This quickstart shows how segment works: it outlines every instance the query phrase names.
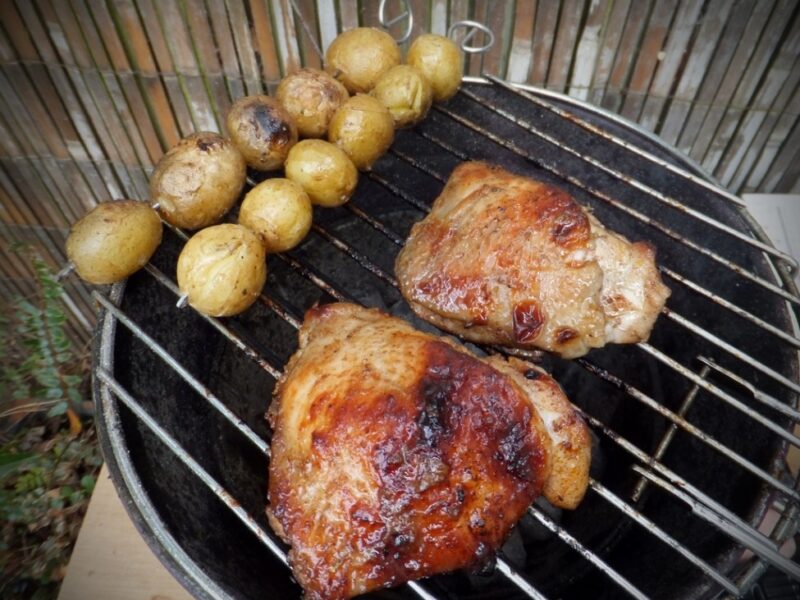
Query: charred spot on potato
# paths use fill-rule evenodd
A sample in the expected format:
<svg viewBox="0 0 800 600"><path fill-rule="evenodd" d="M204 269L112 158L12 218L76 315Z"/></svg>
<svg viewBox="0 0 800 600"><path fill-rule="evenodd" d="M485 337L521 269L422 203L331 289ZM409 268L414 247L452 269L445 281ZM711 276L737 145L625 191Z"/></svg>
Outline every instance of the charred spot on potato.
<svg viewBox="0 0 800 600"><path fill-rule="evenodd" d="M197 140L197 145L198 149L204 152L210 152L222 146L223 144L223 140L217 137L202 137Z"/></svg>
<svg viewBox="0 0 800 600"><path fill-rule="evenodd" d="M282 144L286 144L289 142L291 135L290 129L285 121L272 108L262 105L258 105L253 108L253 118L251 122L260 133L260 137L270 141Z"/></svg>

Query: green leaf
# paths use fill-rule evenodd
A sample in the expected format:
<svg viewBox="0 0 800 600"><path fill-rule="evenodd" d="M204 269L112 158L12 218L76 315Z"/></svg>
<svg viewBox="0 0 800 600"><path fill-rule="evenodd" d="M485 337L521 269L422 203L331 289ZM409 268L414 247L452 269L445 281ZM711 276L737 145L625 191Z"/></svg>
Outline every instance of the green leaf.
<svg viewBox="0 0 800 600"><path fill-rule="evenodd" d="M70 486L68 485L64 485L60 490L60 494L62 498L67 498L74 493L75 490Z"/></svg>
<svg viewBox="0 0 800 600"><path fill-rule="evenodd" d="M63 390L59 387L53 387L46 390L45 397L46 399L51 400L59 399L63 398L64 394Z"/></svg>
<svg viewBox="0 0 800 600"><path fill-rule="evenodd" d="M77 386L82 383L83 377L76 375L65 375L63 378L64 383L70 386Z"/></svg>
<svg viewBox="0 0 800 600"><path fill-rule="evenodd" d="M71 361L73 357L72 353L69 351L62 352L58 352L55 357L58 362L62 364L67 363Z"/></svg>
<svg viewBox="0 0 800 600"><path fill-rule="evenodd" d="M50 417L60 416L66 413L68 406L67 401L62 401L55 405L48 411L47 416Z"/></svg>
<svg viewBox="0 0 800 600"><path fill-rule="evenodd" d="M4 479L11 473L15 472L18 468L31 462L37 455L33 453L20 453L0 452L0 480Z"/></svg>
<svg viewBox="0 0 800 600"><path fill-rule="evenodd" d="M96 482L94 475L86 475L82 477L80 482L83 489L87 491L88 493L92 493L94 489Z"/></svg>
<svg viewBox="0 0 800 600"><path fill-rule="evenodd" d="M68 388L67 392L67 396L71 402L75 404L79 404L83 402L84 398L80 392L77 388L71 387L73 388Z"/></svg>

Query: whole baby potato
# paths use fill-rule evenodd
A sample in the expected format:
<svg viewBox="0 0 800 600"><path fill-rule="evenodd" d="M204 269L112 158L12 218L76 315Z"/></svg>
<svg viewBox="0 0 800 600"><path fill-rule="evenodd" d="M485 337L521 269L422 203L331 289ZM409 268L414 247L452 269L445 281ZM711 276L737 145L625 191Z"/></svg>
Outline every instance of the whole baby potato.
<svg viewBox="0 0 800 600"><path fill-rule="evenodd" d="M180 291L187 296L189 304L202 313L217 317L238 314L250 306L257 298L265 282L267 271L264 248L258 236L242 225L232 224L221 224L198 231L185 245L178 259L177 268L177 278Z"/></svg>
<svg viewBox="0 0 800 600"><path fill-rule="evenodd" d="M325 58L325 70L342 83L351 94L369 92L384 73L401 62L400 50L394 39L386 32L374 28L360 27L342 33L329 45Z"/></svg>
<svg viewBox="0 0 800 600"><path fill-rule="evenodd" d="M232 141L243 155L247 165L257 170L264 171L281 169L290 148L298 141L297 129L290 115L277 99L264 95L242 97L232 105L227 115L226 126Z"/></svg>
<svg viewBox="0 0 800 600"><path fill-rule="evenodd" d="M463 62L460 50L449 38L434 34L423 34L416 38L409 49L406 60L407 64L413 67L426 77L432 87L434 101L439 102L445 101L455 95L461 83L463 67Z"/></svg>
<svg viewBox="0 0 800 600"><path fill-rule="evenodd" d="M400 128L416 124L425 117L432 103L432 88L426 77L414 68L407 65L398 65L385 73L378 81L371 94L387 107L392 117L395 127Z"/></svg>
<svg viewBox="0 0 800 600"><path fill-rule="evenodd" d="M367 170L390 146L394 137L394 127L392 117L388 110L379 100L367 95L359 94L352 97L339 108L331 121L327 138L344 151L358 169Z"/></svg>
<svg viewBox="0 0 800 600"><path fill-rule="evenodd" d="M349 95L344 85L323 71L306 67L283 79L278 87L276 96L295 123L300 137L309 138L320 138L326 134L331 119L337 109L348 99Z"/></svg>
<svg viewBox="0 0 800 600"><path fill-rule="evenodd" d="M246 179L246 167L244 159L235 146L217 133L199 131L184 138L161 158L150 180L151 203L158 203L160 212L169 223L181 228L194 229L205 227L217 221L231 208L238 198Z"/></svg>
<svg viewBox="0 0 800 600"><path fill-rule="evenodd" d="M290 152L285 165L286 177L302 186L313 204L328 207L343 205L352 195L358 181L358 171L348 156L337 146L322 140L304 140L295 145Z"/></svg>
<svg viewBox="0 0 800 600"><path fill-rule="evenodd" d="M239 223L259 235L267 253L282 252L294 247L304 239L310 229L312 222L312 207L308 195L298 183L282 178L273 178L260 183L248 192L242 204L239 215Z"/></svg>
<svg viewBox="0 0 800 600"><path fill-rule="evenodd" d="M66 242L66 251L79 276L87 282L95 284L105 284L117 282L129 276L145 265L155 251L162 239L162 223L157 213L147 203L131 200L100 203L73 225Z"/></svg>

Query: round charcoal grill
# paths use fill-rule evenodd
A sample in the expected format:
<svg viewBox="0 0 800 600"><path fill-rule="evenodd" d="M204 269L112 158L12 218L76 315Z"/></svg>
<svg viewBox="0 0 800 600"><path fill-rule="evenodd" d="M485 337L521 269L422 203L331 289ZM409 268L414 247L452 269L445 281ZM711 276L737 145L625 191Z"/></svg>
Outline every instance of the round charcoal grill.
<svg viewBox="0 0 800 600"><path fill-rule="evenodd" d="M598 349L578 361L541 358L589 422L595 439L591 487L578 510L559 512L537 501L513 532L493 568L478 574L454 573L373 594L377 597L469 598L616 598L620 597L699 598L744 594L768 564L798 577L798 566L778 554L780 543L794 531L798 499L797 482L785 477L783 459L788 445L800 443L794 433L798 387L797 291L788 274L789 259L767 244L737 198L713 186L698 169L647 134L613 116L563 96L533 89L516 89L494 79L467 82L460 93L413 130L399 132L392 148L361 180L355 197L345 208L316 210L313 231L298 249L268 258L269 276L260 301L240 317L218 320L176 306L175 264L186 234L172 230L146 269L113 288L110 297L95 294L102 310L95 351L95 392L104 450L114 482L142 535L179 580L198 597L289 598L301 594L286 565L286 548L270 530L264 514L270 432L263 418L277 377L297 346L296 333L304 311L316 303L347 300L385 309L431 331L411 313L394 284L393 262L412 224L422 218L459 161L482 159L565 188L610 228L634 240L651 240L665 281L673 292L647 343ZM780 506L781 520L766 536L757 530L769 506Z"/></svg>

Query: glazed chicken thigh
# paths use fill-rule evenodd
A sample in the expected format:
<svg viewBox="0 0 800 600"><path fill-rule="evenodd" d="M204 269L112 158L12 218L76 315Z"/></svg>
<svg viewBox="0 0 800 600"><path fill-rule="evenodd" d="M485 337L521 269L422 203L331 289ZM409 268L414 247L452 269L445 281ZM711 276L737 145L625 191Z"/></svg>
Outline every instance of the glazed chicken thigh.
<svg viewBox="0 0 800 600"><path fill-rule="evenodd" d="M408 323L376 310L340 303L310 309L300 331L300 347L288 364L268 414L274 432L271 449L268 517L275 531L290 545L290 566L309 599L344 598L438 573L479 566L491 558L532 501L542 492L556 505L573 508L580 501L588 484L590 445L588 430L553 379L529 363L495 357L481 360L449 340L414 330Z"/></svg>
<svg viewBox="0 0 800 600"><path fill-rule="evenodd" d="M457 166L427 217L415 225L396 262L396 272L401 291L417 314L437 326L474 342L538 348L572 359L607 343L633 343L646 340L670 293L655 267L653 247L644 242L631 243L622 236L608 230L563 190L480 162L468 162Z"/></svg>

